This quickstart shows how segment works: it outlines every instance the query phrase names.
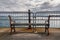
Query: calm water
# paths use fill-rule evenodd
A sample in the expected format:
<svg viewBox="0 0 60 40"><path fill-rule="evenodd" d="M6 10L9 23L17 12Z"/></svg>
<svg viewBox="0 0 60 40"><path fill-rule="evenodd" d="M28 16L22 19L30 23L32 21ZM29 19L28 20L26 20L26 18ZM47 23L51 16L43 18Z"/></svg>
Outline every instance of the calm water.
<svg viewBox="0 0 60 40"><path fill-rule="evenodd" d="M0 22L0 27L9 27L9 21L8 17L5 17L1 16L0 19L1 19ZM50 27L53 27L60 28L60 20L51 20L50 23ZM27 20L23 20L15 19L16 22L24 23L28 23L28 21ZM43 22L41 19L41 21L39 20L37 21L36 22L36 23ZM39 27L45 27L43 26L36 26ZM21 27L23 27L22 25ZM24 27L26 27L25 25ZM16 17L15 16L15 18L16 18ZM33 24L33 21L32 22ZM20 26L19 25L19 27L20 27Z"/></svg>
<svg viewBox="0 0 60 40"><path fill-rule="evenodd" d="M12 17L13 20L14 18L16 22L24 23L28 23L28 21L27 21L28 19L28 17L19 17L20 16L28 16L28 14L22 14L24 15L20 14L15 14L13 15L10 13L11 14L2 13L4 14L0 13L0 27L9 27L10 25L9 24L9 20L8 15L15 16L16 17ZM50 20L50 27L60 28L60 20ZM36 16L46 16L50 14L43 13L45 14L40 13L42 14L36 14ZM43 22L43 20L37 20L36 23ZM29 27L27 26L18 26L21 27ZM38 27L45 27L43 26L35 26ZM31 16L34 16L32 14L31 14ZM20 19L22 19L24 20L18 20ZM33 23L33 19L31 22ZM23 19L27 19L27 20L25 20ZM60 15L59 13L58 15ZM37 19L39 19L38 17ZM41 17L40 19L42 19ZM44 19L46 19L45 17ZM18 15L18 18L17 16ZM59 19L60 19L60 18L59 17ZM32 18L32 17L31 17L31 18Z"/></svg>

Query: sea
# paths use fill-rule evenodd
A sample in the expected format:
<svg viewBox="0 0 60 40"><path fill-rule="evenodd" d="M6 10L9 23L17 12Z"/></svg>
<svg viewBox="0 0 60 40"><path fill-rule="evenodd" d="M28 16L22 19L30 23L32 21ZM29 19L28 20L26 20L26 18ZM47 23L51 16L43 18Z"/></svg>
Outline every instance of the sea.
<svg viewBox="0 0 60 40"><path fill-rule="evenodd" d="M28 23L28 14L26 14L25 13L22 15L22 13L20 14L20 13L15 13L14 11L12 14L11 12L0 12L0 27L10 27L10 23L9 23L10 21L9 21L9 18L8 15L11 15L13 20L14 19L16 22L19 22L19 23ZM60 28L60 17L56 17L54 18L53 16L52 19L54 19L54 20L50 20L50 26L51 28ZM48 19L44 17L44 18L41 17L40 18L38 16L48 16L49 13L41 13L39 14L39 13L37 13L33 15L31 14L32 17L31 18L32 18L31 23L33 23L34 20L33 20L33 16L35 17L36 16L36 19L42 19L42 20L36 20L36 22L34 23L44 22L43 19ZM25 26L23 25L23 26L16 26L16 27L28 27L28 26ZM57 15L57 14L60 15L60 12L56 13L55 15ZM36 26L36 27L44 27L44 26ZM54 13L51 13L51 15ZM57 20L55 20L56 18ZM20 16L22 16L20 17ZM15 14L14 13L15 13ZM35 16L34 15L35 15ZM23 17L22 17L23 16ZM33 27L33 26L32 27Z"/></svg>

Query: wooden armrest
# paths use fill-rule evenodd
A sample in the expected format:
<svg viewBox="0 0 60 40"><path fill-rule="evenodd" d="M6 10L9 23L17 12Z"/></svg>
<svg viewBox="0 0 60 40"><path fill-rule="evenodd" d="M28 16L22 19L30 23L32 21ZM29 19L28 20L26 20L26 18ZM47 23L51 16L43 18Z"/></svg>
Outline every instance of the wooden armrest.
<svg viewBox="0 0 60 40"><path fill-rule="evenodd" d="M11 21L11 24L14 24L15 22L16 21Z"/></svg>
<svg viewBox="0 0 60 40"><path fill-rule="evenodd" d="M11 16L9 14L8 16L10 21L10 25L11 24L15 23L15 20L12 20Z"/></svg>
<svg viewBox="0 0 60 40"><path fill-rule="evenodd" d="M48 20L45 20L45 22L48 22Z"/></svg>

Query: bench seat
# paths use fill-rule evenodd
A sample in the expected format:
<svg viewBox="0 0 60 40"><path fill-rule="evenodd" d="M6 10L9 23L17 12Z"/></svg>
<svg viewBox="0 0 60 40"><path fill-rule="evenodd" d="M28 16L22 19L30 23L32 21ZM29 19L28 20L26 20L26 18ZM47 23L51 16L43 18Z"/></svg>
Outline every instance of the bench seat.
<svg viewBox="0 0 60 40"><path fill-rule="evenodd" d="M50 24L46 23L35 23L37 24L31 23L30 25L34 25L39 26L39 25L42 26L46 25L47 26ZM10 25L17 25L15 26L24 25L28 25L30 24L28 23L14 23Z"/></svg>

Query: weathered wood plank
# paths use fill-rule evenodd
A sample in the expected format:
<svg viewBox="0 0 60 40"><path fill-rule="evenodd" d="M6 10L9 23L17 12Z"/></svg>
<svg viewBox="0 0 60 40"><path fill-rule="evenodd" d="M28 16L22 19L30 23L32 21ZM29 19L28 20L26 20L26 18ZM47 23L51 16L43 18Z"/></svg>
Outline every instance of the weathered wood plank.
<svg viewBox="0 0 60 40"><path fill-rule="evenodd" d="M10 25L18 25L16 26L23 25L30 25L27 23L14 23ZM36 26L41 25L39 26L43 25L41 26L46 25L48 26L48 24L44 23L37 23L35 24L31 23L31 25L38 25Z"/></svg>

